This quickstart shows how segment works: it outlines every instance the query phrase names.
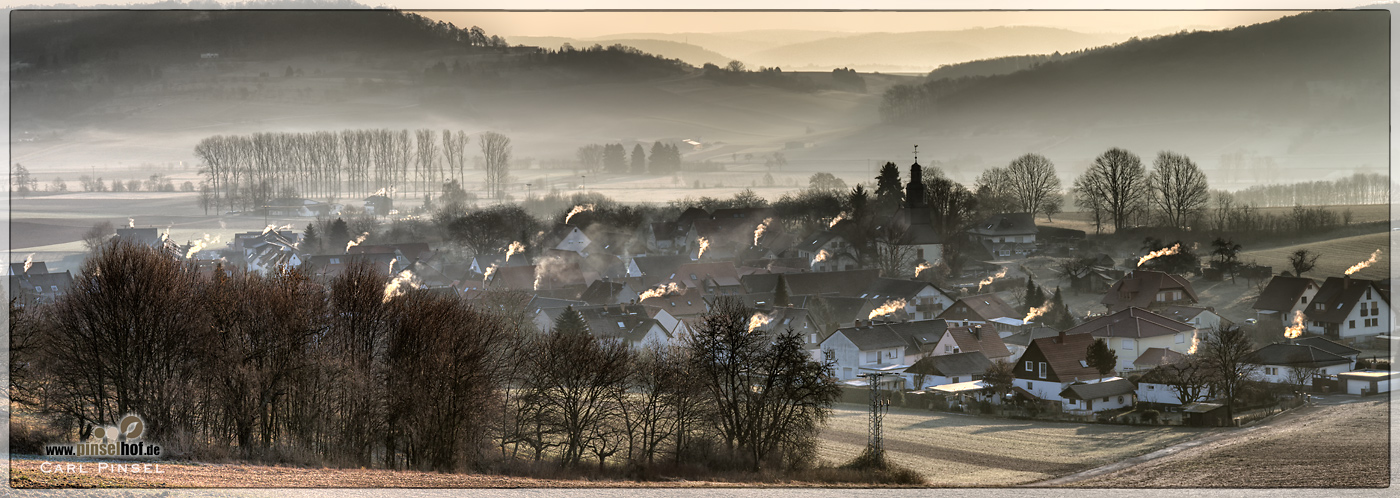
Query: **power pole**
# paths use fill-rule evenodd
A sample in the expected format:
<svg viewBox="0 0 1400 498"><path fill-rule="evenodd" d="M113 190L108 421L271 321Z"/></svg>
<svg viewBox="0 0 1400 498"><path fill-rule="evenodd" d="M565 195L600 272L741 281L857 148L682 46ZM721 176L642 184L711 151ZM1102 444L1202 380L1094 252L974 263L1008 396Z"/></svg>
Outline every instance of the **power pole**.
<svg viewBox="0 0 1400 498"><path fill-rule="evenodd" d="M880 395L880 379L887 374L882 372L875 372L866 374L861 374L857 377L865 378L870 388L870 404L868 438L868 446L867 450L873 462L880 467L884 466L883 432L882 427L883 418L889 407L889 401L887 397Z"/></svg>

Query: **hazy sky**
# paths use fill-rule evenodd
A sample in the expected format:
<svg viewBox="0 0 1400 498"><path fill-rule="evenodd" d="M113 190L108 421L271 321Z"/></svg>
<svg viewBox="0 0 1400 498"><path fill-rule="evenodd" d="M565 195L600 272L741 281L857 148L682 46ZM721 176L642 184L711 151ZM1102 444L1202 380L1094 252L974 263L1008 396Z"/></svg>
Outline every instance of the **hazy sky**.
<svg viewBox="0 0 1400 498"><path fill-rule="evenodd" d="M420 12L426 16L452 22L463 27L477 25L490 34L505 36L555 36L581 38L623 33L725 32L770 29L792 29L861 32L896 32L953 30L1000 26L1037 26L1056 27L1091 33L1112 33L1133 34L1186 28L1201 29L1217 29L1264 22L1297 12L1293 11L1167 11L971 12L845 12Z"/></svg>

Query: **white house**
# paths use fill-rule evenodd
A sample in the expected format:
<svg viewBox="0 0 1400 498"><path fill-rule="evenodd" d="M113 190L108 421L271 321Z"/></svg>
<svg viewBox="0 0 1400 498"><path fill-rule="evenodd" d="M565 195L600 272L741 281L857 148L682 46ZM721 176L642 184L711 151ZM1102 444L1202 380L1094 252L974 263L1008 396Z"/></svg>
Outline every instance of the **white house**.
<svg viewBox="0 0 1400 498"><path fill-rule="evenodd" d="M1063 406L1064 410L1073 414L1084 415L1133 406L1135 387L1131 381L1118 377L1101 379L1094 379L1072 383L1058 394L1064 399Z"/></svg>
<svg viewBox="0 0 1400 498"><path fill-rule="evenodd" d="M1374 336L1388 333L1390 326L1388 297L1381 291L1374 281L1348 278L1329 277L1318 291L1311 305L1305 307L1306 326L1309 333L1347 339L1366 336Z"/></svg>
<svg viewBox="0 0 1400 498"><path fill-rule="evenodd" d="M1351 360L1312 346L1293 344L1271 344L1254 351L1245 357L1244 361L1259 366L1259 375L1262 380L1275 383L1296 384L1301 380L1303 385L1311 385L1313 376L1330 376L1349 371L1351 366ZM1307 379L1296 379L1296 375L1308 375Z"/></svg>

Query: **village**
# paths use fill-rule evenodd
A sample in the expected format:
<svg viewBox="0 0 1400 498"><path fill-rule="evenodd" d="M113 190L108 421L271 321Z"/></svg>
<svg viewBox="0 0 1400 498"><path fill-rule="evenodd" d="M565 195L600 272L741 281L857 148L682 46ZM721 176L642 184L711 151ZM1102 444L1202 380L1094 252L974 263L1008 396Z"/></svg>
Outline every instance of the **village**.
<svg viewBox="0 0 1400 498"><path fill-rule="evenodd" d="M333 279L358 260L413 287L497 309L533 330L547 333L565 312L579 314L593 337L621 340L636 350L662 345L681 346L719 298L733 298L754 311L747 329L756 334L797 333L814 362L823 362L845 390L844 400L863 404L872 386L898 404L912 407L1073 420L1218 426L1236 425L1255 408L1266 414L1315 394L1375 395L1390 392L1389 282L1350 276L1374 261L1378 253L1342 275L1297 275L1264 267L1184 266L1175 260L1181 245L1138 254L1089 253L1084 231L1038 225L1032 213L993 213L956 236L932 224L928 205L905 201L884 222L843 212L805 229L785 221L773 207L685 208L676 218L643 224L634 232L622 231L597 218L593 204L576 205L551 227L500 248L453 260L426 241L375 242L370 231L342 242L332 233L317 235L314 222L304 233L289 225L236 234L227 245L208 238L177 244L157 227L115 228L115 240L163 248L207 274L217 271L277 272L294 267L317 279ZM1227 328L1248 335L1249 353L1237 360L1251 387L1234 395L1246 406L1227 410L1201 345ZM271 200L262 215L280 219L340 217L358 209L361 217L399 217L391 195L366 197L362 209L298 198ZM11 294L32 302L53 301L64 294L73 277L69 271L50 272L43 261L11 264ZM1249 312L1217 313L1230 303L1203 299L1193 285L1235 277L1249 274L1260 290ZM943 253L956 237L963 262L955 274L943 259ZM1100 341L1112 357L1096 360L1090 350ZM923 184L910 180L911 200Z"/></svg>

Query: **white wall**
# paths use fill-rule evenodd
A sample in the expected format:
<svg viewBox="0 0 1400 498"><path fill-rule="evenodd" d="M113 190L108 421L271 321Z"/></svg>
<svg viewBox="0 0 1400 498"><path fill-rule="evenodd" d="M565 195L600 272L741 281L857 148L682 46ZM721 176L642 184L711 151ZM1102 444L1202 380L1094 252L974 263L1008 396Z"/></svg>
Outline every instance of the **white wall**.
<svg viewBox="0 0 1400 498"><path fill-rule="evenodd" d="M1292 369L1285 366L1277 366L1263 365L1258 371L1259 376L1263 381L1289 384L1293 384L1292 373ZM1346 364L1339 364L1326 367L1319 370L1318 375L1334 375L1345 372L1350 371L1350 366ZM1268 373L1270 368L1277 368L1277 373L1272 374ZM1311 385L1311 378L1303 384L1306 385Z"/></svg>

